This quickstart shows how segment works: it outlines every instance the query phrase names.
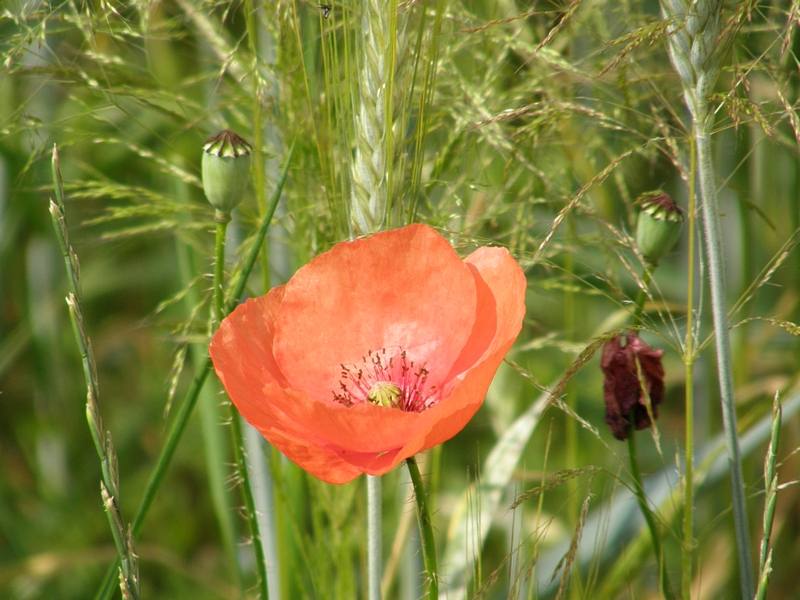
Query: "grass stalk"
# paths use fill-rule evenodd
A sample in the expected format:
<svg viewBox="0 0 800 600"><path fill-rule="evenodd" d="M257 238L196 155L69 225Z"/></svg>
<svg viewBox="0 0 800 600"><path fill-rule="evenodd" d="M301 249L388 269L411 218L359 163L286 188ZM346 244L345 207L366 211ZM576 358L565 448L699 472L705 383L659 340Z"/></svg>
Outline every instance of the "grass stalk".
<svg viewBox="0 0 800 600"><path fill-rule="evenodd" d="M719 40L723 2L719 0L700 0L690 3L685 0L663 0L662 5L666 16L677 20L669 29L668 46L672 63L682 82L685 101L691 115L702 203L704 232L715 339L723 421L728 455L741 593L742 599L751 600L755 592L750 551L745 498L733 390L732 364L728 320L725 298L726 285L723 258L723 245L719 214L714 164L710 137L713 120L708 100L720 68L720 48L726 47Z"/></svg>
<svg viewBox="0 0 800 600"><path fill-rule="evenodd" d="M771 537L777 499L778 483L778 477L775 472L777 451L782 420L782 411L779 396L776 394L773 404L773 418L770 442L765 460L765 503L763 519L763 535L760 547L758 588L756 594L756 600L764 600L771 571L772 556Z"/></svg>
<svg viewBox="0 0 800 600"><path fill-rule="evenodd" d="M634 324L640 324L644 308L644 304L647 297L647 289L651 281L652 275L651 265L646 265L645 269L642 276L642 286L639 291L637 297L633 316L632 320Z"/></svg>
<svg viewBox="0 0 800 600"><path fill-rule="evenodd" d="M692 573L694 546L694 389L694 382L693 378L695 357L694 314L695 243L696 221L696 192L695 188L696 154L693 144L690 153L690 180L688 215L687 276L687 295L686 328L684 354L685 376L685 439L684 504L682 528L681 561L681 584L682 598L687 599L691 598Z"/></svg>
<svg viewBox="0 0 800 600"><path fill-rule="evenodd" d="M428 600L438 600L439 594L438 570L432 524L424 484L415 457L409 457L406 461L414 490L418 516L418 523L420 531L420 540L429 587L427 595Z"/></svg>
<svg viewBox="0 0 800 600"><path fill-rule="evenodd" d="M368 520L367 529L368 589L368 600L380 600L381 596L382 558L382 537L381 480L380 476L367 475Z"/></svg>
<svg viewBox="0 0 800 600"><path fill-rule="evenodd" d="M259 0L244 0L244 8L246 17L247 41L252 58L251 66L253 129L254 138L253 151L253 171L255 192L259 215L263 218L267 209L266 196L266 177L263 150L264 129L262 104L263 94L261 83L259 58L258 33L256 18L258 7L253 3ZM265 243L262 248L262 281L264 292L269 290L268 247Z"/></svg>
<svg viewBox="0 0 800 600"><path fill-rule="evenodd" d="M244 436L249 468L257 519L262 540L269 594L271 598L281 598L280 571L280 564L278 548L276 508L272 473L267 455L270 451L270 447L258 430L248 424L244 424Z"/></svg>
<svg viewBox="0 0 800 600"><path fill-rule="evenodd" d="M573 470L578 468L578 425L577 420L566 414L565 428L566 452L566 467ZM574 341L575 327L575 288L570 284L565 291L564 298L564 327L566 340ZM568 512L569 522L577 527L580 518L581 508L581 500L578 494L578 480L572 480L567 483L569 499ZM580 570L574 570L570 574L572 584L569 589L569 597L575 600L579 600L583 594L583 588ZM567 404L572 410L577 412L577 399L571 379L567 384L565 397ZM574 251L566 251L564 269L571 281L575 276ZM574 220L568 218L568 244L572 245L575 240Z"/></svg>
<svg viewBox="0 0 800 600"><path fill-rule="evenodd" d="M157 460L156 465L146 486L144 495L132 526L133 537L138 536L145 519L173 457L188 422L206 379L211 371L211 359L206 355L189 388ZM284 168L278 181L268 210L257 231L253 243L246 256L240 272L231 284L232 291L228 298L225 308L226 313L231 312L238 304L259 254L287 177L295 147L294 142L288 151ZM115 562L110 568L94 600L107 600L111 597L114 575L119 563Z"/></svg>
<svg viewBox="0 0 800 600"><path fill-rule="evenodd" d="M120 586L124 600L139 600L139 583L138 560L134 550L133 536L130 527L126 528L120 509L120 493L118 463L110 432L105 430L98 405L99 393L96 366L90 340L86 331L82 310L80 272L78 260L70 244L66 224L63 185L57 148L54 146L51 165L56 201L50 201L50 211L53 225L65 263L70 293L66 296L75 339L80 352L87 392L86 414L90 431L101 465L101 495L118 555L117 564L112 571L112 581L118 565L120 572Z"/></svg>
<svg viewBox="0 0 800 600"><path fill-rule="evenodd" d="M704 222L712 307L717 353L717 361L723 420L729 463L733 505L733 511L742 598L748 600L753 597L755 592L753 578L747 515L734 398L732 364L728 320L725 299L726 286L722 250L723 246L719 217L713 163L709 133L706 129L707 123L696 123L696 142L701 192L703 202Z"/></svg>

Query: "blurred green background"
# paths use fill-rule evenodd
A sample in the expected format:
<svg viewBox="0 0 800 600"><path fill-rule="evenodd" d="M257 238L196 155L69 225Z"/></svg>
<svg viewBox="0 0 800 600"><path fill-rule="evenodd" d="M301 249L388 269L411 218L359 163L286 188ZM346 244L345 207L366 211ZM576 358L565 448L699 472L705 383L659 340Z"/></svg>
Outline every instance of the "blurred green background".
<svg viewBox="0 0 800 600"><path fill-rule="evenodd" d="M352 0L333 4L328 19L315 3L292 1L248 2L71 0L63 2L4 0L0 17L0 538L0 598L93 598L115 552L99 491L100 467L85 419L85 383L66 305L67 278L48 212L51 151L58 144L66 191L68 233L81 265L83 308L99 371L100 409L119 456L122 515L130 521L207 340L214 217L200 189L200 152L204 139L228 126L263 150L266 197L271 193L291 140L298 143L265 254L247 292L258 296L348 234L349 168L353 161L357 35L362 5ZM570 598L659 598L657 570L635 503L625 493L630 481L625 447L606 428L598 356L574 373L563 392L564 406L536 413L537 400L599 335L628 323L643 271L632 241L638 196L661 188L687 210L691 167L689 119L668 54L657 2L442 0L400 3L396 97L394 201L402 222L413 219L437 226L463 254L485 243L507 246L527 271L528 311L523 331L475 420L423 462L432 493L440 561L465 558L468 571L454 575L470 598L553 598L567 557ZM777 391L787 404L778 457L781 484L798 480L798 388L800 297L800 153L798 4L778 0L725 3L722 46L724 61L711 103L716 109L714 145L723 224L735 378L753 553L758 555L764 499L763 469L772 399ZM253 598L252 554L241 531L218 384L213 380L198 405L137 543L145 598ZM363 478L342 487L324 485L264 447L274 491L281 598L364 598L366 493ZM656 437L645 430L637 439L649 496L662 517L670 574L679 581L681 506L665 492L679 487L684 435L684 327L687 310L696 310L699 342L711 333L704 260L697 254L696 297L687 301L687 229L678 245L659 265L645 310L646 342L665 349L666 390ZM696 497L695 598L733 598L738 585L727 470L709 472ZM405 472L383 477L387 598L418 598L421 564ZM797 487L788 484L778 495L769 599L796 598L800 532ZM713 342L694 362L697 465L706 451L719 450L721 423ZM515 422L527 414L532 428L518 445L519 460L494 497L467 487L487 478L486 461ZM233 269L261 213L254 188L233 216L229 268ZM562 469L590 467L586 471L511 510L515 496L546 482ZM569 544L583 533L581 551L570 558Z"/></svg>

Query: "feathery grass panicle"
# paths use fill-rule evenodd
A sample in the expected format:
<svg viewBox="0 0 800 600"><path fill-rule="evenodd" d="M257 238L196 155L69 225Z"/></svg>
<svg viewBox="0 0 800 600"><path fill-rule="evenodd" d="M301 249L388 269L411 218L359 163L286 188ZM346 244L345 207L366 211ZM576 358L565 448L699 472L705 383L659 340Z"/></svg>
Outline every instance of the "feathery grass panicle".
<svg viewBox="0 0 800 600"><path fill-rule="evenodd" d="M125 525L119 507L120 492L118 463L110 432L105 430L98 405L99 396L96 363L84 322L81 295L80 269L77 257L70 244L66 223L63 184L57 148L54 146L52 157L52 172L56 201L50 201L50 214L66 266L70 291L67 300L75 338L80 351L87 391L86 414L90 430L101 465L102 478L100 483L103 506L107 515L120 561L119 577L122 594L125 600L139 600L139 579L138 558L135 553L132 530Z"/></svg>

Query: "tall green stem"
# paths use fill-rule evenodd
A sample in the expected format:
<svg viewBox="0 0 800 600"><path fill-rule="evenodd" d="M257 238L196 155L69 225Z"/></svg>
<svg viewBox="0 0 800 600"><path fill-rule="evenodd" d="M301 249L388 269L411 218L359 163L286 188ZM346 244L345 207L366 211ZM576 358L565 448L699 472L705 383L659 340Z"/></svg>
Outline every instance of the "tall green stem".
<svg viewBox="0 0 800 600"><path fill-rule="evenodd" d="M263 600L269 599L266 568L263 548L252 491L245 452L240 416L236 408L230 403L230 420L232 439L237 472L237 482L241 487L244 506L244 513L254 551L260 596ZM219 327L225 313L225 302L223 288L224 273L225 241L227 226L231 216L226 219L218 214L216 231L214 293L215 303L215 329Z"/></svg>
<svg viewBox="0 0 800 600"><path fill-rule="evenodd" d="M629 435L627 439L631 474L634 484L634 493L644 517L649 530L659 571L659 579L664 597L668 600L672 600L674 596L667 572L665 559L659 527L651 510L647 503L640 471L635 436L636 438L635 417L632 413L629 419L631 424ZM647 289L650 283L655 265L647 264L642 277L643 281L637 297L633 318L633 324L640 325L644 305L647 295Z"/></svg>
<svg viewBox="0 0 800 600"><path fill-rule="evenodd" d="M568 415L565 422L566 453L567 469L578 469L578 421ZM565 291L564 300L564 327L566 339L574 342L575 324L575 294L573 286L569 285ZM567 483L569 497L568 514L569 522L578 528L581 509L581 501L578 491L578 479L573 479ZM583 590L580 569L574 569L570 574L572 584L569 589L570 599L579 600L583 595ZM570 379L567 385L566 402L573 411L577 411L577 399L573 387L573 383ZM572 251L568 251L565 256L565 263L564 268L569 278L574 278L574 255ZM568 245L573 245L576 238L574 219L568 218Z"/></svg>
<svg viewBox="0 0 800 600"><path fill-rule="evenodd" d="M715 175L710 137L714 119L713 112L709 111L709 98L721 67L722 57L720 50L728 46L721 38L723 0L661 0L665 17L675 19L668 29L668 46L672 63L682 82L685 103L691 114L700 184L705 240L717 354L718 371L724 429L729 463L742 600L751 600L755 593L752 568L743 481L733 391L729 329L725 299L725 277L722 253L723 246L718 207Z"/></svg>
<svg viewBox="0 0 800 600"><path fill-rule="evenodd" d="M219 426L221 414L215 390L204 387L200 393L198 409L201 423L205 464L211 500L219 527L219 531L229 572L233 575L236 587L240 590L240 597L244 597L244 583L239 558L238 535L228 479L227 431ZM175 240L177 262L180 276L180 284L187 292L183 299L186 315L188 318L201 303L199 291L192 283L197 273L194 262L194 249L177 234ZM207 356L206 349L200 345L191 345L188 349L193 367L198 370ZM176 197L183 202L189 202L188 186L181 182L176 185Z"/></svg>
<svg viewBox="0 0 800 600"><path fill-rule="evenodd" d="M254 141L253 150L253 168L255 193L260 216L263 217L267 209L266 201L265 172L263 149L263 142L264 133L262 100L263 100L263 88L260 75L260 69L258 39L259 39L256 15L258 7L254 5L254 0L244 0L244 5L247 33L248 46L252 57L251 69L253 126ZM262 247L262 282L265 293L269 289L268 248L266 244Z"/></svg>
<svg viewBox="0 0 800 600"><path fill-rule="evenodd" d="M406 460L414 490L417 507L418 521L420 532L420 539L429 586L428 591L428 600L438 600L439 595L438 578L438 570L432 524L424 485L415 457L411 457Z"/></svg>
<svg viewBox="0 0 800 600"><path fill-rule="evenodd" d="M381 481L380 476L367 475L368 511L368 546L367 550L368 568L368 600L380 600L381 596L382 558L382 541L381 537L382 523L381 498Z"/></svg>
<svg viewBox="0 0 800 600"><path fill-rule="evenodd" d="M733 381L728 319L725 300L725 277L722 253L722 241L710 138L706 128L706 122L696 123L696 143L701 192L703 201L703 215L714 327L717 351L717 360L724 430L728 455L732 493L734 524L736 536L742 599L747 600L753 598L755 591L753 578L749 536L733 389Z"/></svg>
<svg viewBox="0 0 800 600"><path fill-rule="evenodd" d="M696 191L695 187L696 159L695 145L691 146L690 182L688 214L689 218L688 230L687 299L685 344L684 353L685 375L685 457L683 531L681 549L681 585L682 597L687 600L691 598L692 568L694 545L693 527L694 515L693 473L694 469L694 421L693 368L695 360L694 317L695 238L696 218Z"/></svg>
<svg viewBox="0 0 800 600"><path fill-rule="evenodd" d="M636 445L636 428L631 424L630 433L627 439L631 473L634 484L634 492L650 533L659 570L659 579L664 597L668 600L672 600L674 596L668 577L659 526L646 500L641 475L638 464L638 457ZM631 423L635 423L635 416L631 415L629 419Z"/></svg>
<svg viewBox="0 0 800 600"><path fill-rule="evenodd" d="M213 287L214 293L214 332L218 328L224 317L225 307L223 283L224 277L225 251L225 240L228 222L230 221L230 215L222 216L217 211L215 250L215 258L214 281Z"/></svg>

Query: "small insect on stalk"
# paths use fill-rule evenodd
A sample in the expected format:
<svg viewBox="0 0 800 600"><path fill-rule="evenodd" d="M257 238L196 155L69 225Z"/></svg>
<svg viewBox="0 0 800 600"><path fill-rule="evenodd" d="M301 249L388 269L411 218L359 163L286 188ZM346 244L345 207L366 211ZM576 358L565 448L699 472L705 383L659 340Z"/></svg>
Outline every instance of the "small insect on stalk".
<svg viewBox="0 0 800 600"><path fill-rule="evenodd" d="M323 12L323 18L328 19L330 15L331 11L333 7L331 4L318 4L317 3L316 8L321 9Z"/></svg>

